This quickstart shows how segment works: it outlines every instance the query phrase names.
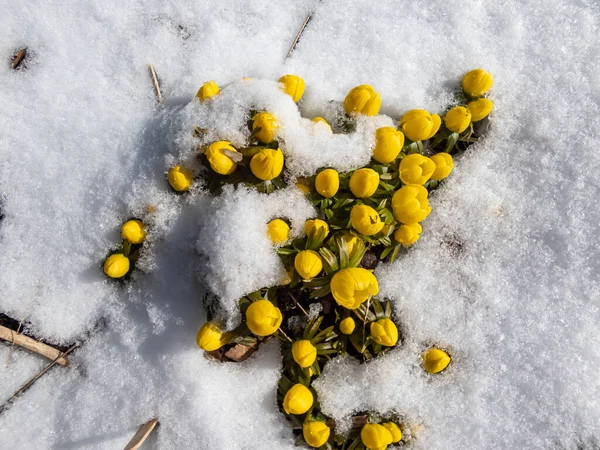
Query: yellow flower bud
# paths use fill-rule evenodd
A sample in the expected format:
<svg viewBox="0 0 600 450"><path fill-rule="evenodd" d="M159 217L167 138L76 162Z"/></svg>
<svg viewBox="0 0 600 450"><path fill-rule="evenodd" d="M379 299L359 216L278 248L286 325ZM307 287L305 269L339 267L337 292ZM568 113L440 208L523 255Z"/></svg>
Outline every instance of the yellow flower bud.
<svg viewBox="0 0 600 450"><path fill-rule="evenodd" d="M318 448L322 446L326 443L329 438L330 434L330 428L323 422L314 420L303 423L303 435L305 440L310 447Z"/></svg>
<svg viewBox="0 0 600 450"><path fill-rule="evenodd" d="M444 351L436 348L432 348L424 353L422 356L424 369L431 374L439 373L447 367L451 361L450 356Z"/></svg>
<svg viewBox="0 0 600 450"><path fill-rule="evenodd" d="M358 243L361 239L357 236L349 232L344 232L343 235L344 238L346 243L349 256L351 259L354 255L354 252L356 248Z"/></svg>
<svg viewBox="0 0 600 450"><path fill-rule="evenodd" d="M328 127L330 131L332 131L331 127L327 121L324 118L320 117L316 117L312 119L313 122L322 124Z"/></svg>
<svg viewBox="0 0 600 450"><path fill-rule="evenodd" d="M400 226L394 233L394 239L398 242L405 245L411 245L415 243L420 237L422 230L421 224L415 223L413 224L405 224Z"/></svg>
<svg viewBox="0 0 600 450"><path fill-rule="evenodd" d="M323 267L322 262L320 255L316 252L311 250L303 250L298 253L295 258L294 262L294 266L296 270L303 279L308 280L316 276L321 272Z"/></svg>
<svg viewBox="0 0 600 450"><path fill-rule="evenodd" d="M298 182L297 184L296 182L296 187L300 190L306 195L309 195L311 192L309 186L303 183Z"/></svg>
<svg viewBox="0 0 600 450"><path fill-rule="evenodd" d="M120 278L126 275L130 268L130 260L121 253L117 253L109 256L106 260L104 264L104 273L108 276L112 278Z"/></svg>
<svg viewBox="0 0 600 450"><path fill-rule="evenodd" d="M224 151L238 153L236 149L227 141L218 141L211 144L206 151L205 155L213 171L222 175L230 175L237 169L237 163L224 153Z"/></svg>
<svg viewBox="0 0 600 450"><path fill-rule="evenodd" d="M350 189L354 196L358 198L367 198L372 196L376 191L379 185L379 174L371 168L363 168L356 171L352 175L349 184Z"/></svg>
<svg viewBox="0 0 600 450"><path fill-rule="evenodd" d="M339 175L337 171L333 169L325 169L319 173L316 177L315 182L315 188L319 194L326 198L330 198L334 196L337 192L339 188Z"/></svg>
<svg viewBox="0 0 600 450"><path fill-rule="evenodd" d="M173 189L179 192L186 191L191 187L193 176L191 172L178 166L174 166L169 170L168 175L168 179L169 183Z"/></svg>
<svg viewBox="0 0 600 450"><path fill-rule="evenodd" d="M143 242L146 236L146 232L144 228L144 224L139 220L129 220L122 225L121 232L122 237L124 240L133 244L139 244Z"/></svg>
<svg viewBox="0 0 600 450"><path fill-rule="evenodd" d="M328 224L324 221L319 219L310 219L306 221L304 226L306 235L309 237L314 238L318 235L321 229L325 229L325 236L329 235L329 228Z"/></svg>
<svg viewBox="0 0 600 450"><path fill-rule="evenodd" d="M267 233L269 237L273 244L280 244L288 241L290 228L288 224L284 221L280 219L274 219L267 224Z"/></svg>
<svg viewBox="0 0 600 450"><path fill-rule="evenodd" d="M431 159L434 163L436 167L431 177L432 179L437 181L441 180L445 178L450 174L454 167L452 155L442 152L436 154L431 157Z"/></svg>
<svg viewBox="0 0 600 450"><path fill-rule="evenodd" d="M482 120L490 114L493 108L494 104L492 101L486 98L479 98L468 103L467 108L471 114L471 118L472 122L477 122Z"/></svg>
<svg viewBox="0 0 600 450"><path fill-rule="evenodd" d="M296 103L302 98L305 88L305 83L302 78L291 74L287 74L289 75L282 76L278 81L284 85L284 92L292 97L292 98Z"/></svg>
<svg viewBox="0 0 600 450"><path fill-rule="evenodd" d="M464 92L471 97L479 97L488 92L493 83L493 78L491 74L479 68L471 71L465 74L462 80L462 87Z"/></svg>
<svg viewBox="0 0 600 450"><path fill-rule="evenodd" d="M462 133L470 125L471 121L471 114L468 109L462 106L457 106L448 111L444 118L444 122L447 129L453 132Z"/></svg>
<svg viewBox="0 0 600 450"><path fill-rule="evenodd" d="M335 273L331 280L330 285L331 291L334 298L339 305L349 309L356 309L371 296L377 295L379 291L378 282L374 274L366 269L353 267L342 269Z"/></svg>
<svg viewBox="0 0 600 450"><path fill-rule="evenodd" d="M280 149L275 150L266 148L261 150L252 157L250 164L251 171L256 177L262 180L271 180L280 175L283 168L284 160L284 156Z"/></svg>
<svg viewBox="0 0 600 450"><path fill-rule="evenodd" d="M364 235L367 236L373 235L379 232L383 228L384 224L381 220L379 213L371 207L366 205L357 205L352 208L350 216L352 226L355 230Z"/></svg>
<svg viewBox="0 0 600 450"><path fill-rule="evenodd" d="M401 181L405 184L414 184L423 185L430 179L436 167L434 162L429 158L417 153L407 155L401 161L399 167L399 174Z"/></svg>
<svg viewBox="0 0 600 450"><path fill-rule="evenodd" d="M376 144L373 153L373 159L384 164L389 163L396 159L403 147L404 143L404 134L393 127L383 127L376 130Z"/></svg>
<svg viewBox="0 0 600 450"><path fill-rule="evenodd" d="M398 338L398 330L396 324L392 320L388 318L383 318L385 319L380 319L370 324L370 337L377 343L384 346L392 346L396 345Z"/></svg>
<svg viewBox="0 0 600 450"><path fill-rule="evenodd" d="M209 98L210 98L218 94L220 90L218 86L215 82L211 80L203 84L197 93L196 97L202 102Z"/></svg>
<svg viewBox="0 0 600 450"><path fill-rule="evenodd" d="M431 210L428 200L428 191L423 186L417 185L405 185L393 194L392 201L393 215L400 223L417 223L422 221L430 214Z"/></svg>
<svg viewBox="0 0 600 450"><path fill-rule="evenodd" d="M369 116L374 116L378 114L381 104L381 96L376 92L372 86L368 85L360 85L350 90L344 101L344 109L347 115L358 114L363 114Z"/></svg>
<svg viewBox="0 0 600 450"><path fill-rule="evenodd" d="M383 425L368 423L362 429L360 434L362 442L368 450L385 450L393 441L393 436Z"/></svg>
<svg viewBox="0 0 600 450"><path fill-rule="evenodd" d="M283 405L284 411L288 414L293 414L298 415L306 413L312 406L314 400L312 392L304 385L297 383L287 392L284 398Z"/></svg>
<svg viewBox="0 0 600 450"><path fill-rule="evenodd" d="M402 116L400 123L400 127L405 136L412 141L418 141L430 139L437 133L441 124L441 118L436 114L431 114L425 110L417 109L409 111Z"/></svg>
<svg viewBox="0 0 600 450"><path fill-rule="evenodd" d="M346 335L350 335L352 334L354 330L356 325L354 320L352 317L348 317L341 321L339 326L342 333Z"/></svg>
<svg viewBox="0 0 600 450"><path fill-rule="evenodd" d="M275 138L276 132L279 126L276 118L272 114L265 112L254 114L253 121L253 130L260 128L260 130L255 135L258 140L266 144L271 143Z"/></svg>
<svg viewBox="0 0 600 450"><path fill-rule="evenodd" d="M281 324L282 320L282 315L280 310L269 301L264 299L262 299L252 303L246 311L246 324L252 333L258 336L267 336L275 333Z"/></svg>
<svg viewBox="0 0 600 450"><path fill-rule="evenodd" d="M294 361L303 368L307 368L311 366L315 361L317 357L317 350L315 346L308 340L299 340L294 342L292 346L292 353Z"/></svg>
<svg viewBox="0 0 600 450"><path fill-rule="evenodd" d="M215 324L211 322L207 322L200 328L196 338L197 345L204 351L213 351L218 349L227 343L227 333L225 333Z"/></svg>
<svg viewBox="0 0 600 450"><path fill-rule="evenodd" d="M396 423L392 422L387 422L382 424L382 426L386 428L392 435L393 441L392 439L392 443L396 443L401 441L402 439L402 433L400 428Z"/></svg>

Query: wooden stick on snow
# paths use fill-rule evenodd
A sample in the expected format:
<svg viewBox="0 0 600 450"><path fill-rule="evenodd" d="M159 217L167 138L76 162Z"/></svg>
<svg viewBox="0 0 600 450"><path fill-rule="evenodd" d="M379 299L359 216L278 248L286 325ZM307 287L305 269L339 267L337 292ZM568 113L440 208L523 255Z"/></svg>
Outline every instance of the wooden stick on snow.
<svg viewBox="0 0 600 450"><path fill-rule="evenodd" d="M156 73L153 67L153 65L149 64L148 66L151 77L155 88L157 101L158 103L162 103L162 96L161 92L160 87Z"/></svg>
<svg viewBox="0 0 600 450"><path fill-rule="evenodd" d="M56 363L65 366L69 363L67 357L61 356L62 352L55 348L3 326L0 325L0 338L40 355L45 357L50 360L56 360Z"/></svg>
<svg viewBox="0 0 600 450"><path fill-rule="evenodd" d="M139 448L151 433L158 423L158 418L154 418L140 426L136 433L123 450L135 450Z"/></svg>
<svg viewBox="0 0 600 450"><path fill-rule="evenodd" d="M295 48L300 38L302 33L303 33L305 28L312 17L312 15L310 15L306 17L306 18L295 38L289 50L285 59L289 58L291 54Z"/></svg>

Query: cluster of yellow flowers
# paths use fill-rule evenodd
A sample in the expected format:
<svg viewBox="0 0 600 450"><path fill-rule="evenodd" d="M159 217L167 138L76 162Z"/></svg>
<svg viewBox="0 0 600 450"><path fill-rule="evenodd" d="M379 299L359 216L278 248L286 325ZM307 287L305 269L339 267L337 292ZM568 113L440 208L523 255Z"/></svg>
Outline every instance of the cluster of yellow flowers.
<svg viewBox="0 0 600 450"><path fill-rule="evenodd" d="M121 234L123 241L119 250L109 255L104 264L104 272L108 277L118 279L125 277L131 270L132 263L135 259L135 254L147 236L144 225L141 220L133 219L125 222L121 228Z"/></svg>

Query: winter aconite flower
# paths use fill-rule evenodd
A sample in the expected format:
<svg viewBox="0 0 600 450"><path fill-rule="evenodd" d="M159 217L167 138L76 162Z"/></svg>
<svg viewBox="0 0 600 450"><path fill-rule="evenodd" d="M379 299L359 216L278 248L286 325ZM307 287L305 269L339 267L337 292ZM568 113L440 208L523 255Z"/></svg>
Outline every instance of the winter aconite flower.
<svg viewBox="0 0 600 450"><path fill-rule="evenodd" d="M252 127L256 137L260 142L267 144L271 143L275 138L276 132L278 128L278 123L276 118L272 114L265 112L254 114L253 121L253 125ZM259 127L261 130L256 131Z"/></svg>
<svg viewBox="0 0 600 450"><path fill-rule="evenodd" d="M325 444L329 438L330 434L330 429L325 423L321 421L314 420L303 423L303 436L308 445L315 448L319 448Z"/></svg>
<svg viewBox="0 0 600 450"><path fill-rule="evenodd" d="M315 346L308 340L300 340L293 343L292 348L292 355L294 360L300 367L305 368L310 367L315 361L317 357L317 350Z"/></svg>
<svg viewBox="0 0 600 450"><path fill-rule="evenodd" d="M354 319L351 317L347 317L341 321L339 326L342 333L346 335L350 335L352 334L354 330L356 325Z"/></svg>
<svg viewBox="0 0 600 450"><path fill-rule="evenodd" d="M205 155L213 171L222 175L230 175L236 170L237 164L231 157L239 153L237 151L228 141L218 141L211 144L206 151Z"/></svg>
<svg viewBox="0 0 600 450"><path fill-rule="evenodd" d="M314 238L318 235L321 230L325 230L325 238L329 233L329 228L328 224L324 221L320 219L310 219L305 222L304 228L306 235L310 238Z"/></svg>
<svg viewBox="0 0 600 450"><path fill-rule="evenodd" d="M367 236L373 235L379 232L383 228L384 224L381 220L379 213L371 207L366 205L357 205L352 208L350 216L352 226L355 230L364 235Z"/></svg>
<svg viewBox="0 0 600 450"><path fill-rule="evenodd" d="M431 157L431 159L434 163L436 167L431 177L432 179L437 181L441 180L445 178L450 174L454 167L452 155L442 152L436 154Z"/></svg>
<svg viewBox="0 0 600 450"><path fill-rule="evenodd" d="M295 258L294 262L294 266L296 270L301 277L306 280L313 278L318 275L321 271L323 267L322 262L320 255L316 252L311 250L303 250L298 253Z"/></svg>
<svg viewBox="0 0 600 450"><path fill-rule="evenodd" d="M139 244L143 242L146 236L146 231L145 231L143 222L139 220L129 220L122 225L121 230L121 235L124 241L134 244Z"/></svg>
<svg viewBox="0 0 600 450"><path fill-rule="evenodd" d="M329 129L329 131L332 131L330 124L323 118L321 117L316 117L311 120L316 123L321 124Z"/></svg>
<svg viewBox="0 0 600 450"><path fill-rule="evenodd" d="M383 318L371 323L370 326L370 337L378 344L385 346L392 346L396 345L398 338L398 330L396 325L391 319L387 318Z"/></svg>
<svg viewBox="0 0 600 450"><path fill-rule="evenodd" d="M250 168L253 174L258 178L266 181L271 180L279 176L283 168L284 160L284 156L280 149L272 149L264 148L252 157L250 164Z"/></svg>
<svg viewBox="0 0 600 450"><path fill-rule="evenodd" d="M491 74L479 68L468 72L464 76L462 80L462 87L464 92L471 97L480 97L489 91L493 83L493 78Z"/></svg>
<svg viewBox="0 0 600 450"><path fill-rule="evenodd" d="M117 253L109 256L106 260L104 264L104 273L108 276L112 278L120 278L126 275L129 270L130 266L130 262L129 258L125 256L121 253Z"/></svg>
<svg viewBox="0 0 600 450"><path fill-rule="evenodd" d="M358 198L367 198L372 196L376 191L379 185L379 174L371 168L363 168L356 171L352 175L349 184L350 189L354 196Z"/></svg>
<svg viewBox="0 0 600 450"><path fill-rule="evenodd" d="M168 175L168 179L169 183L173 189L179 192L183 191L187 191L191 186L193 177L191 172L179 166L174 166L169 170Z"/></svg>
<svg viewBox="0 0 600 450"><path fill-rule="evenodd" d="M203 84L197 93L196 97L202 102L209 98L210 98L218 94L220 90L218 86L215 82L211 80Z"/></svg>
<svg viewBox="0 0 600 450"><path fill-rule="evenodd" d="M385 450L393 441L393 436L384 426L377 424L367 423L362 429L360 434L362 442L368 450Z"/></svg>
<svg viewBox="0 0 600 450"><path fill-rule="evenodd" d="M200 328L196 338L197 345L204 351L213 351L220 348L227 343L227 333L224 333L217 325L212 322L207 322Z"/></svg>
<svg viewBox="0 0 600 450"><path fill-rule="evenodd" d="M319 194L326 198L330 198L334 196L339 189L339 175L337 171L333 169L325 169L317 174L315 181L315 188Z"/></svg>
<svg viewBox="0 0 600 450"><path fill-rule="evenodd" d="M290 228L288 224L284 221L280 219L274 219L267 224L267 233L270 239L273 244L280 244L288 241Z"/></svg>
<svg viewBox="0 0 600 450"><path fill-rule="evenodd" d="M494 105L492 101L486 98L479 98L468 103L467 108L471 114L471 118L472 122L477 122L482 120L490 114L492 110Z"/></svg>
<svg viewBox="0 0 600 450"><path fill-rule="evenodd" d="M404 134L393 127L383 127L376 130L376 143L373 152L373 159L381 163L387 164L396 159L403 147L404 143Z"/></svg>
<svg viewBox="0 0 600 450"><path fill-rule="evenodd" d="M436 348L432 348L424 353L422 356L424 369L429 373L434 374L440 372L446 368L450 364L451 360L450 356L444 351L440 349Z"/></svg>
<svg viewBox="0 0 600 450"><path fill-rule="evenodd" d="M441 119L439 115L435 114L431 114L425 110L419 109L415 109L409 111L402 116L400 123L400 127L405 136L412 141L418 141L430 139L436 134L440 127L441 123Z"/></svg>
<svg viewBox="0 0 600 450"><path fill-rule="evenodd" d="M399 222L407 224L421 222L430 214L431 210L428 200L428 191L423 186L411 184L404 186L393 194L392 201L393 215Z"/></svg>
<svg viewBox="0 0 600 450"><path fill-rule="evenodd" d="M284 92L292 97L292 98L296 103L302 98L305 88L305 84L304 80L300 76L289 74L281 77L278 81L284 85Z"/></svg>
<svg viewBox="0 0 600 450"><path fill-rule="evenodd" d="M360 85L350 90L344 101L344 109L347 115L358 114L363 114L369 116L373 116L377 115L381 106L381 96L376 92L372 86L368 85Z"/></svg>
<svg viewBox="0 0 600 450"><path fill-rule="evenodd" d="M394 239L399 243L406 245L411 245L415 243L420 237L422 231L422 227L418 222L413 224L406 224L399 226L394 233Z"/></svg>
<svg viewBox="0 0 600 450"><path fill-rule="evenodd" d="M400 428L396 423L392 422L387 422L382 424L382 426L388 430L392 435L393 441L392 439L392 443L396 443L401 441L402 439L402 433Z"/></svg>
<svg viewBox="0 0 600 450"><path fill-rule="evenodd" d="M399 174L401 181L405 184L414 184L423 185L430 179L436 167L433 161L429 158L418 153L408 155L401 160L399 167Z"/></svg>
<svg viewBox="0 0 600 450"><path fill-rule="evenodd" d="M339 270L332 278L330 284L331 291L334 298L339 305L349 309L356 309L371 296L377 295L379 291L378 283L376 278L368 269L352 267Z"/></svg>
<svg viewBox="0 0 600 450"><path fill-rule="evenodd" d="M280 310L269 301L264 299L262 299L252 303L246 311L246 324L252 333L258 336L267 336L275 333L281 324L282 320L282 315Z"/></svg>
<svg viewBox="0 0 600 450"><path fill-rule="evenodd" d="M297 383L286 393L283 403L283 408L287 414L293 414L297 415L306 413L312 406L314 400L312 392L304 385Z"/></svg>
<svg viewBox="0 0 600 450"><path fill-rule="evenodd" d="M446 113L444 119L444 123L446 127L450 131L458 133L462 133L470 125L471 121L471 114L468 109L462 106L456 106Z"/></svg>

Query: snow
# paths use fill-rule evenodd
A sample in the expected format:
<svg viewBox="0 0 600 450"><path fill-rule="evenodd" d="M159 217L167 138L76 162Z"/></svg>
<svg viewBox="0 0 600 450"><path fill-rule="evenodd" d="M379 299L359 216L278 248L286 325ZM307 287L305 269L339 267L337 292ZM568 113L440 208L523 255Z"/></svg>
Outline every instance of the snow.
<svg viewBox="0 0 600 450"><path fill-rule="evenodd" d="M491 97L495 103L491 132L456 164L452 177L430 200L434 211L424 223L422 238L409 255L377 272L382 293L392 298L405 342L383 359L361 366L344 360L331 363L317 384L324 409L340 419L357 409L398 410L411 424L422 424L414 448L593 448L600 439L599 323L598 158L600 119L599 6L587 0L480 2L366 2L280 2L127 3L107 1L100 4L32 2L5 6L0 21L1 82L0 87L0 188L3 219L0 223L0 311L28 323L28 330L57 343L83 342L70 358L73 366L54 368L0 416L0 448L123 448L140 424L157 415L161 424L145 448L292 449L292 433L276 406L275 391L281 367L275 342L240 365L211 363L195 348L194 335L205 319L198 271L206 270L195 246L212 248L202 229L230 204L237 215L236 198L210 200L198 185L188 196L169 192L164 173L175 161L189 161L190 150L179 128L195 117L211 121L209 112L222 111L219 133L240 123L232 108L252 98L255 83L263 101L282 116L294 176L329 164L344 170L364 161L369 129L396 121L404 111L418 107L441 113L450 103L462 73L479 66L494 73ZM325 130L300 119L291 100L281 96L274 81L288 72L303 76L307 87L299 108L304 119L321 116L334 123L347 90L361 83L371 83L382 96L382 117L364 122L355 138L336 136L330 145ZM119 241L119 225L131 216L142 217L150 228L140 271L128 285L109 282L100 271L103 258ZM278 209L252 192L237 192L257 205L243 231L257 237L246 249L260 253L260 262L245 284L220 287L231 294L270 280L273 258L259 229ZM8 364L1 367L3 400L44 365L38 357L14 348ZM433 344L447 348L454 359L446 373L426 376L419 367L419 352ZM210 79L228 87L213 105L188 104L200 85ZM34 53L26 71L9 71L9 56L24 44ZM157 108L146 64L153 63L162 82L165 105ZM288 47L308 12L316 11L291 58L284 60ZM298 222L309 212L293 210ZM209 268L217 273L227 268L216 263ZM333 155L346 142L349 152ZM239 82L244 75L252 78L248 85ZM229 138L243 140L245 130Z"/></svg>

